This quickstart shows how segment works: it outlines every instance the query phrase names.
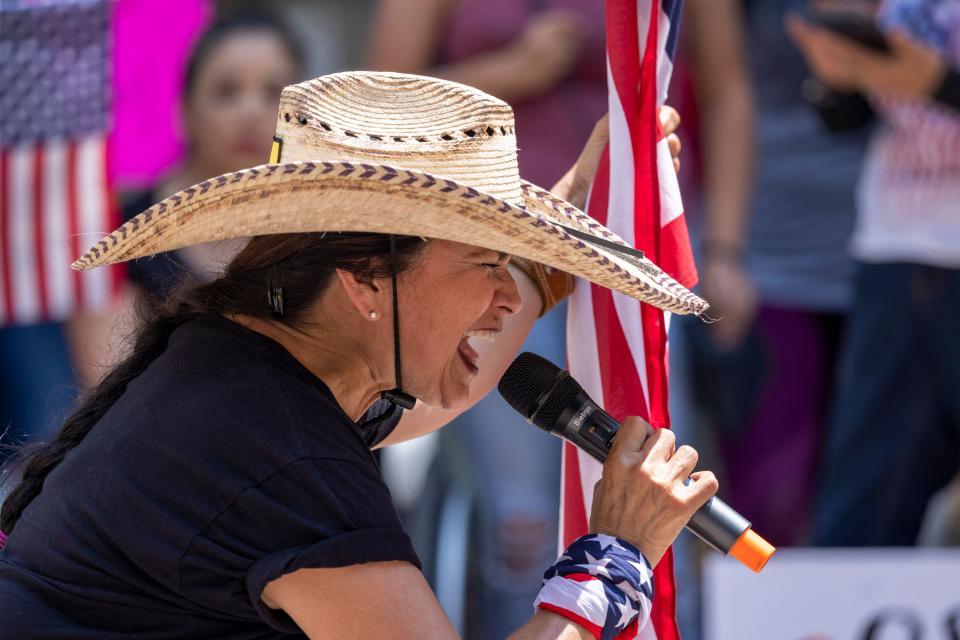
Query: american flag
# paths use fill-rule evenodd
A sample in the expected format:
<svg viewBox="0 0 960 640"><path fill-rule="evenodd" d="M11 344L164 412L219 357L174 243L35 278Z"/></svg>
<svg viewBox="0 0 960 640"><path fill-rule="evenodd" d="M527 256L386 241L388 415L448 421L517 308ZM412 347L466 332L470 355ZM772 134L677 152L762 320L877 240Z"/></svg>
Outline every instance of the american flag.
<svg viewBox="0 0 960 640"><path fill-rule="evenodd" d="M587 203L587 212L638 248L686 287L696 283L696 272L674 168L657 116L657 106L665 101L676 43L682 0L607 0L606 14L610 142L602 158ZM618 420L633 414L645 418L655 427L668 427L667 394L667 314L656 308L583 281L573 292L568 312L567 347L569 370L599 404ZM602 474L600 464L570 445L564 444L561 513L561 548L587 532L594 485ZM678 640L672 554L668 551L655 569L651 623L639 630L638 639Z"/></svg>
<svg viewBox="0 0 960 640"><path fill-rule="evenodd" d="M82 272L72 271L69 264L94 240L118 225L107 177L107 153L106 136L109 112L109 1L105 0L48 1L4 0L0 10L0 138L0 326L65 319L80 309L100 309L111 300L117 285L114 268Z"/></svg>

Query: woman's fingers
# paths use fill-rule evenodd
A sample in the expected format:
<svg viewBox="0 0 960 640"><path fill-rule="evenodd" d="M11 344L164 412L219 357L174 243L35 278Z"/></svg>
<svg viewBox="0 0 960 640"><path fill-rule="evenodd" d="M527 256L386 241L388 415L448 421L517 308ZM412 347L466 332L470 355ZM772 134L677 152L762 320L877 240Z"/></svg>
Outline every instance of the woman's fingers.
<svg viewBox="0 0 960 640"><path fill-rule="evenodd" d="M682 147L680 138L675 134L669 134L666 138L669 150L675 170L675 172L679 174L680 168L680 161L679 157L681 152Z"/></svg>
<svg viewBox="0 0 960 640"><path fill-rule="evenodd" d="M678 447L670 460L674 477L682 481L692 474L698 461L698 454L695 449L687 445L683 445Z"/></svg>
<svg viewBox="0 0 960 640"><path fill-rule="evenodd" d="M618 430L609 454L610 458L624 453L633 454L640 451L648 437L654 432L653 428L645 421L639 417L631 416L626 419Z"/></svg>
<svg viewBox="0 0 960 640"><path fill-rule="evenodd" d="M668 429L660 428L662 429L655 429L652 435L644 442L640 452L645 462L651 462L651 463L668 461L674 455L676 441L674 433Z"/></svg>
<svg viewBox="0 0 960 640"><path fill-rule="evenodd" d="M712 471L701 471L690 474L690 482L685 486L694 505L698 509L709 500L709 498L716 494L719 488L719 483Z"/></svg>
<svg viewBox="0 0 960 640"><path fill-rule="evenodd" d="M658 109L658 114L660 122L664 135L668 136L677 130L681 121L679 114L675 109L668 105L661 105Z"/></svg>

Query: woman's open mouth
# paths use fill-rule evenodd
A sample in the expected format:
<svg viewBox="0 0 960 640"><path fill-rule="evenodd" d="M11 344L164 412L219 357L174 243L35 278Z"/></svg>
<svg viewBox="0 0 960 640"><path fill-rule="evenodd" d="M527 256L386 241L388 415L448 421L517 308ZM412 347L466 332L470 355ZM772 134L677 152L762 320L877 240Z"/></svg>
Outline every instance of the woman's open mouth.
<svg viewBox="0 0 960 640"><path fill-rule="evenodd" d="M458 346L458 352L467 369L471 375L476 375L479 371L478 363L479 359L479 355L472 347L469 343L469 336L464 336L461 340Z"/></svg>
<svg viewBox="0 0 960 640"><path fill-rule="evenodd" d="M468 343L470 338L477 338L491 342L495 342L497 333L499 333L500 329L480 329L467 331L462 338L457 349L464 363L472 376L479 372L479 355L475 349Z"/></svg>

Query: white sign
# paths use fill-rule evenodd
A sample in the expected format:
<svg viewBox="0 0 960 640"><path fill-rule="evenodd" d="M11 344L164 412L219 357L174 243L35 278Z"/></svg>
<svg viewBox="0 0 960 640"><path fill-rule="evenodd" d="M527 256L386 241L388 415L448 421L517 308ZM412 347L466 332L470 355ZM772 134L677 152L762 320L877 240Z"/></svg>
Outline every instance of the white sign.
<svg viewBox="0 0 960 640"><path fill-rule="evenodd" d="M960 640L960 549L784 549L777 552L761 573L756 574L732 559L711 555L706 562L703 587L704 613L703 640Z"/></svg>

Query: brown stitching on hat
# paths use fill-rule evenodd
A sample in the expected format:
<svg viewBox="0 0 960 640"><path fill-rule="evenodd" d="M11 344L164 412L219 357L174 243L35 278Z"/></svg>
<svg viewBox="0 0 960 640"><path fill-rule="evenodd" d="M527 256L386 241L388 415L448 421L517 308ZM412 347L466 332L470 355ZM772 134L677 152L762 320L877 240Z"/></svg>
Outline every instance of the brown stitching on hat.
<svg viewBox="0 0 960 640"><path fill-rule="evenodd" d="M382 181L389 181L394 179L398 176L397 170L389 166L383 165L382 170L384 171L384 175L379 179Z"/></svg>
<svg viewBox="0 0 960 640"><path fill-rule="evenodd" d="M201 194L205 194L209 189L211 185L210 181L205 180L198 185Z"/></svg>
<svg viewBox="0 0 960 640"><path fill-rule="evenodd" d="M308 124L308 120L306 116L302 114L298 114L298 121L300 125L306 125Z"/></svg>
<svg viewBox="0 0 960 640"><path fill-rule="evenodd" d="M324 167L323 171L321 173L323 174L327 174L334 170L334 166L332 163L323 161L322 163Z"/></svg>
<svg viewBox="0 0 960 640"><path fill-rule="evenodd" d="M411 171L407 170L404 172L409 176L407 180L403 181L401 184L405 186L410 185L414 183L420 178Z"/></svg>
<svg viewBox="0 0 960 640"><path fill-rule="evenodd" d="M226 176L222 175L214 179L216 183L214 187L216 189L222 188L227 182Z"/></svg>
<svg viewBox="0 0 960 640"><path fill-rule="evenodd" d="M444 180L447 186L441 189L441 193L446 193L458 189L459 185L454 182L450 180Z"/></svg>
<svg viewBox="0 0 960 640"><path fill-rule="evenodd" d="M424 188L431 188L436 184L436 180L432 174L424 174L425 179L426 178L427 182L420 186Z"/></svg>
<svg viewBox="0 0 960 640"><path fill-rule="evenodd" d="M374 175L378 170L377 168L371 165L361 163L361 167L365 170L363 173L358 176L361 178L368 178Z"/></svg>
<svg viewBox="0 0 960 640"><path fill-rule="evenodd" d="M307 175L313 172L316 166L314 162L306 162L302 167L300 173L302 175Z"/></svg>
<svg viewBox="0 0 960 640"><path fill-rule="evenodd" d="M291 118L289 112L287 112L283 114L283 118L285 121L286 122L290 122Z"/></svg>
<svg viewBox="0 0 960 640"><path fill-rule="evenodd" d="M297 171L298 165L294 163L287 163L283 165L283 174L291 174Z"/></svg>

